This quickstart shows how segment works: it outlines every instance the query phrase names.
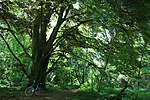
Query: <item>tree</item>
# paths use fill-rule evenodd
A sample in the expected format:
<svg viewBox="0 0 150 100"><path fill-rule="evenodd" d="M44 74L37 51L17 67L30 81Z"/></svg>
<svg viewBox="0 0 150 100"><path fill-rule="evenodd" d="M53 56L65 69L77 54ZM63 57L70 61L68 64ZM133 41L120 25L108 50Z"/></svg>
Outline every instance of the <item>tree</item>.
<svg viewBox="0 0 150 100"><path fill-rule="evenodd" d="M88 40L92 38L88 38L81 34L78 29L82 24L84 24L88 23L92 21L90 17L87 17L93 12L89 10L87 10L82 1L78 1L81 5L81 7L77 8L73 5L76 1L66 1L68 0L60 1L53 1L49 0L45 1L36 1L38 2L30 1L20 1L14 0L13 2L9 1L2 1L0 10L1 10L1 17L2 25L0 28L2 31L6 31L10 32L22 49L29 59L31 59L32 63L31 71L29 74L26 69L26 68L22 62L19 57L18 58L10 47L8 41L7 42L1 33L1 36L3 40L4 40L13 56L14 56L19 63L20 63L21 69L26 75L29 79L29 83L28 85L32 84L33 80L35 80L37 84L39 82L43 83L43 87L45 87L45 81L47 74L53 70L53 66L55 65L57 61L63 57L65 57L65 53L69 52L68 49L72 47L74 45L82 47L87 47L91 45L85 45L89 43L85 43L86 37ZM29 54L25 47L21 41L16 35L18 35L19 34L25 34L26 38L29 38L32 42L31 46L32 50L32 54ZM54 57L56 61L51 67L48 67L49 59L51 58ZM65 41L63 41L67 38L68 38L70 42L70 43L65 45ZM77 3L76 6L80 6ZM51 24L55 24L54 26Z"/></svg>
<svg viewBox="0 0 150 100"><path fill-rule="evenodd" d="M117 0L85 0L87 1L81 0L76 1L74 0L56 0L58 1L50 0L41 1L27 0L15 0L13 1L4 1L0 2L0 18L1 24L0 28L2 33L0 35L6 44L8 48L11 53L20 64L17 64L27 77L29 80L28 85L31 85L34 79L36 83L40 82L43 83L43 87L45 87L45 83L46 77L49 73L57 69L57 63L61 66L58 62L66 63L65 59L73 58L77 63L79 72L75 68L76 72L76 76L80 82L80 84L83 84L85 80L85 76L84 75L89 72L85 72L84 68L88 66L98 69L100 77L99 79L102 81L111 79L109 71L113 71L113 75L117 73L126 73L126 69L130 70L127 65L131 66L137 64L137 59L141 54L135 46L138 38L139 38L141 34L147 47L148 43L146 43L149 30L148 26L144 26L150 24L141 18L139 14L138 19L135 15L140 9L136 6L132 7L131 3L127 3L123 1ZM21 49L23 53L22 54L27 56L19 56L14 52L15 49L11 48L9 41L5 38L8 35L2 34L8 32L14 39ZM21 59L21 57L25 57L28 58L28 62L33 62L31 67L25 64ZM29 42L22 42L23 36ZM144 10L149 7L146 2ZM144 13L147 20L149 15ZM78 52L78 50L82 51L87 50L87 52ZM117 70L112 70L114 65ZM95 63L100 61L100 65ZM77 52L74 52L78 46ZM79 56L84 55L84 58ZM83 68L82 70L83 65L87 65ZM77 57L79 60L74 59ZM126 16L122 16L124 13ZM130 60L132 62L127 62ZM93 60L97 61L95 62Z"/></svg>

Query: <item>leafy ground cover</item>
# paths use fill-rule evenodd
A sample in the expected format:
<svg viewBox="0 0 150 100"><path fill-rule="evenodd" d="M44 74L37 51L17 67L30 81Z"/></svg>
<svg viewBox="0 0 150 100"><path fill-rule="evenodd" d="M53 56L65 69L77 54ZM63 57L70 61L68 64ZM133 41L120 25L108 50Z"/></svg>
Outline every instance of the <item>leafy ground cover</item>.
<svg viewBox="0 0 150 100"><path fill-rule="evenodd" d="M38 96L33 95L29 97L25 96L24 91L17 90L4 88L1 88L0 91L0 100L100 100L102 99L98 99L102 97L96 92L82 92L84 91L80 92L82 91L78 92L77 90L54 90L47 92L40 92L42 93Z"/></svg>
<svg viewBox="0 0 150 100"><path fill-rule="evenodd" d="M39 96L35 96L35 95L29 97L25 96L24 91L9 89L5 88L1 88L0 91L0 100L113 100L115 99L111 98L113 96L108 96L112 94L112 93L108 92L110 93L103 94L96 92L79 91L75 90L54 90L47 92L42 92ZM130 91L126 91L125 95L123 95L122 100L150 100L150 94L148 91L147 93L143 92L139 93L135 93ZM114 92L116 95L115 91Z"/></svg>

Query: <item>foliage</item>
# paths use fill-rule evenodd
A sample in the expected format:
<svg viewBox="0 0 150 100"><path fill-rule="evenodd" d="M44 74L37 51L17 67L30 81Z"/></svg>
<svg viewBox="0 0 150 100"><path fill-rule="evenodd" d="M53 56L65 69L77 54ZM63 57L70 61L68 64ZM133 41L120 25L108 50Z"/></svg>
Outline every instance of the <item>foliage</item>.
<svg viewBox="0 0 150 100"><path fill-rule="evenodd" d="M123 100L134 99L145 100L145 95L149 95L149 88L150 84L149 80L150 52L150 43L149 39L150 35L150 23L149 25L150 19L149 11L150 4L148 0L75 0L46 0L42 1L26 0L9 0L0 2L0 51L0 88L14 88L18 89L25 88L26 84L30 85L34 79L39 80L48 88L57 87L63 89L77 89L82 92L91 92L95 91L96 93L80 93L72 100L97 99L99 100L107 98L112 98L118 95L122 88L124 88L124 84L128 83L131 87L125 90L123 94ZM87 98L90 94L91 96Z"/></svg>

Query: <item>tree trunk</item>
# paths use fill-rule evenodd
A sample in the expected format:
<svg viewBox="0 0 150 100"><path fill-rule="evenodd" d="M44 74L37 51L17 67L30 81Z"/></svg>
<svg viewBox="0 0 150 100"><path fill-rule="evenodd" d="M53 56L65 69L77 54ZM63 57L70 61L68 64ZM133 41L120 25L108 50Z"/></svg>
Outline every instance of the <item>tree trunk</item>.
<svg viewBox="0 0 150 100"><path fill-rule="evenodd" d="M40 16L37 16L34 22L34 28L32 36L32 65L31 72L28 84L28 86L33 84L33 81L35 81L35 85L39 83L42 83L41 87L44 89L45 89L45 85L46 75L47 68L49 61L49 56L45 57L43 57L43 56L45 52L44 53L44 48L46 41L42 41L45 40L46 37L46 35L44 34L46 33L41 33L40 30ZM43 34L43 36L45 36L45 37L43 37L40 35Z"/></svg>
<svg viewBox="0 0 150 100"><path fill-rule="evenodd" d="M43 60L39 59L37 61L33 63L31 70L30 78L28 84L29 85L33 84L34 79L35 80L35 84L42 83L40 86L41 86L41 88L45 90L46 89L45 84L46 80L46 76L47 74L46 73L49 61L49 58L47 58Z"/></svg>
<svg viewBox="0 0 150 100"><path fill-rule="evenodd" d="M43 61L42 59L41 65L41 69L39 75L39 82L43 84L42 85L43 89L47 89L45 87L46 78L47 74L46 72L48 67L49 60L49 57L45 58Z"/></svg>
<svg viewBox="0 0 150 100"><path fill-rule="evenodd" d="M46 42L46 32L47 26L49 22L51 14L53 13L47 13L47 15L45 15L50 17L46 18L42 19L43 15L42 8L42 4L41 7L41 12L37 14L37 15L34 21L32 39L32 60L33 64L32 65L31 72L29 80L28 85L32 85L34 80L35 80L35 85L39 83L42 83L41 87L44 89L45 89L45 83L47 74L48 74L47 72L49 60L51 53L55 47L52 46L54 46L53 43L57 35L58 31L60 27L64 21L69 11L70 7L67 8L65 15L64 14L65 10L65 8L63 7L61 7L59 16L58 17L56 26L54 27L49 39ZM64 17L62 16L64 15ZM50 70L48 71L49 72Z"/></svg>

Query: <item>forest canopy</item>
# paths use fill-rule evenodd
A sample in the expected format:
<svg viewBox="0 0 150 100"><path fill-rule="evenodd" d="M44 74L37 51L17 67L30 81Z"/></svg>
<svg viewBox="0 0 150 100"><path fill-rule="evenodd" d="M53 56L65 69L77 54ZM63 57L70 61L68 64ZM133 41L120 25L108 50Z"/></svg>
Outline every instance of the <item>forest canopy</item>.
<svg viewBox="0 0 150 100"><path fill-rule="evenodd" d="M81 90L89 90L96 91L101 93L103 91L108 92L107 87L114 88L122 88L122 91L129 87L133 91L149 89L150 84L149 80L150 62L150 0L1 0L0 3L0 72L0 88L6 87L11 88L22 89L32 85L35 79L35 84L42 83L43 90L55 86L66 89L72 89L77 88ZM116 97L120 97L121 92L120 91Z"/></svg>

